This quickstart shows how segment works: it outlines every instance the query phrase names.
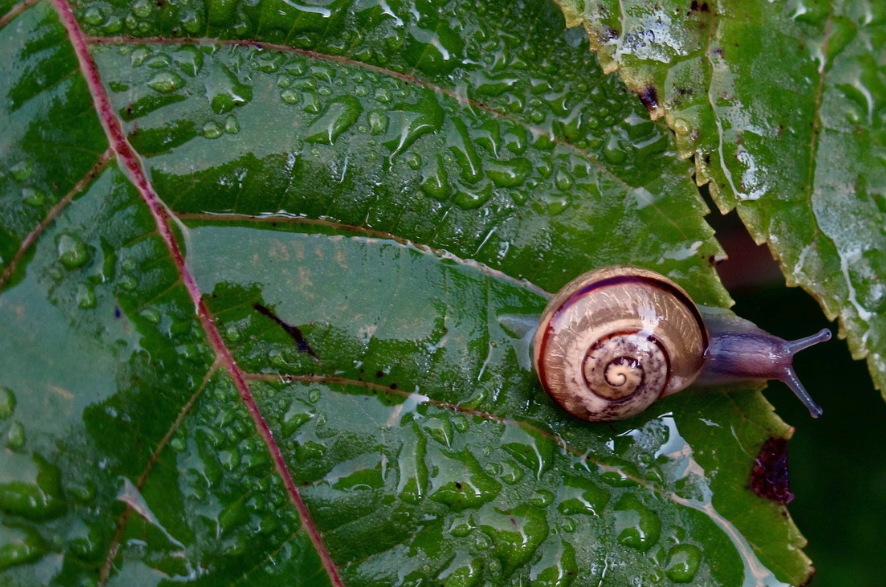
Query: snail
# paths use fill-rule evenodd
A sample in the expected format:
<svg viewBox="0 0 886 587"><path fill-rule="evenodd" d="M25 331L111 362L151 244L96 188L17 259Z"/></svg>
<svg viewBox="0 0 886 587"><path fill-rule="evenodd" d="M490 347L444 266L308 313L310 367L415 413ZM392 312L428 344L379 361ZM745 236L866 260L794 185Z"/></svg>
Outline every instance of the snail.
<svg viewBox="0 0 886 587"><path fill-rule="evenodd" d="M552 298L542 315L533 339L533 363L544 390L565 410L582 419L594 421L618 420L638 414L659 398L678 392L693 384L708 385L748 380L782 380L798 397L815 419L822 413L800 382L792 367L793 355L799 351L831 338L830 330L825 329L811 336L794 341L787 341L767 333L750 322L722 310L697 306L683 289L669 279L652 271L629 266L615 266L589 272L574 279Z"/></svg>

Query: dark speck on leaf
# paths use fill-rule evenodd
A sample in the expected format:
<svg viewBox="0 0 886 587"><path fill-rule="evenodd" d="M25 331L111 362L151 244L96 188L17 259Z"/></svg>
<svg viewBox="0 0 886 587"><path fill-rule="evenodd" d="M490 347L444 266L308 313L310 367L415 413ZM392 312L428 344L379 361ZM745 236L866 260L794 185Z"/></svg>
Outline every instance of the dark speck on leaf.
<svg viewBox="0 0 886 587"><path fill-rule="evenodd" d="M382 371L380 370L375 373L376 378L380 378L384 377L385 373Z"/></svg>
<svg viewBox="0 0 886 587"><path fill-rule="evenodd" d="M117 319L121 318L122 314L121 309L120 310L119 306L115 305L114 310L114 315L116 319Z"/></svg>
<svg viewBox="0 0 886 587"><path fill-rule="evenodd" d="M275 315L273 311L261 304L256 302L252 305L256 311L272 320L280 326L293 340L296 344L296 347L299 352L306 353L319 360L318 356L308 344L300 329L285 322Z"/></svg>
<svg viewBox="0 0 886 587"><path fill-rule="evenodd" d="M697 0L693 0L690 7L692 11L705 12L709 12L709 6L707 2L698 2Z"/></svg>
<svg viewBox="0 0 886 587"><path fill-rule="evenodd" d="M787 440L782 438L771 438L763 444L752 468L748 486L756 495L782 505L786 505L793 500L794 496L789 487L789 475L787 457Z"/></svg>
<svg viewBox="0 0 886 587"><path fill-rule="evenodd" d="M456 482L455 485L458 490L461 490L462 488L462 484L460 482Z"/></svg>
<svg viewBox="0 0 886 587"><path fill-rule="evenodd" d="M398 389L398 385L395 383L394 383L390 385L390 389L393 390L394 390Z"/></svg>
<svg viewBox="0 0 886 587"><path fill-rule="evenodd" d="M641 101L648 111L651 112L657 109L659 105L656 89L653 86L649 86L637 92Z"/></svg>

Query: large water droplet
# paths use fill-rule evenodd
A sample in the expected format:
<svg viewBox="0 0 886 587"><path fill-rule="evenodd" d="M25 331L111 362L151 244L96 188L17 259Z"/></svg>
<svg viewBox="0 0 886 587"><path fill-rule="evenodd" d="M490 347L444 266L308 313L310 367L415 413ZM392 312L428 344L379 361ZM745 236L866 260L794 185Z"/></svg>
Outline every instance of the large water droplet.
<svg viewBox="0 0 886 587"><path fill-rule="evenodd" d="M217 114L228 113L236 107L242 106L252 100L253 94L252 87L242 83L238 79L226 66L212 68L209 78L206 82L206 89L212 110Z"/></svg>
<svg viewBox="0 0 886 587"><path fill-rule="evenodd" d="M5 524L0 527L0 572L13 566L35 562L43 556L49 549L48 545L41 537L37 531L26 527L13 524Z"/></svg>
<svg viewBox="0 0 886 587"><path fill-rule="evenodd" d="M619 543L644 551L648 550L659 540L661 529L661 521L657 514L642 504L634 494L625 494L615 506L614 521L615 532Z"/></svg>
<svg viewBox="0 0 886 587"><path fill-rule="evenodd" d="M26 434L23 424L19 421L13 421L9 426L6 435L6 447L13 451L20 451L24 446L26 442Z"/></svg>
<svg viewBox="0 0 886 587"><path fill-rule="evenodd" d="M32 457L5 455L9 465L0 479L0 509L34 520L43 520L56 517L65 511L65 503L61 485L61 475L59 469L36 452Z"/></svg>
<svg viewBox="0 0 886 587"><path fill-rule="evenodd" d="M185 80L180 76L174 72L170 71L161 71L154 75L147 83L149 87L159 93L170 93L180 88L185 85Z"/></svg>
<svg viewBox="0 0 886 587"><path fill-rule="evenodd" d="M456 205L465 210L471 210L479 208L491 198L493 191L492 184L476 189L461 189L455 194L454 201Z"/></svg>
<svg viewBox="0 0 886 587"><path fill-rule="evenodd" d="M29 160L24 160L10 167L10 171L14 179L20 182L27 180L33 174L33 163Z"/></svg>
<svg viewBox="0 0 886 587"><path fill-rule="evenodd" d="M57 251L59 260L67 269L73 269L85 265L89 259L89 249L85 242L77 236L63 233L57 237Z"/></svg>
<svg viewBox="0 0 886 587"><path fill-rule="evenodd" d="M666 573L671 580L678 583L689 583L694 577L699 567L702 557L701 550L696 546L689 544L681 544L673 547L669 552Z"/></svg>
<svg viewBox="0 0 886 587"><path fill-rule="evenodd" d="M451 195L452 189L448 180L448 176L444 165L441 156L437 155L435 159L424 168L423 173L423 179L420 185L422 191L427 195L437 200L442 201L446 200Z"/></svg>
<svg viewBox="0 0 886 587"><path fill-rule="evenodd" d="M449 144L449 148L455 157L456 161L461 169L461 176L467 183L477 183L483 176L483 170L482 161L477 152L469 136L467 128L464 122L459 119L453 119L452 132L447 133L447 137Z"/></svg>
<svg viewBox="0 0 886 587"><path fill-rule="evenodd" d="M330 101L319 119L312 124L307 131L305 141L313 143L322 143L331 145L340 135L356 122L363 110L359 100L352 96L344 96Z"/></svg>
<svg viewBox="0 0 886 587"><path fill-rule="evenodd" d="M598 516L610 498L609 491L599 487L589 480L578 477L571 476L564 479L560 502L558 506L558 511L565 515L571 515L580 514Z"/></svg>
<svg viewBox="0 0 886 587"><path fill-rule="evenodd" d="M214 121L207 121L203 126L202 130L202 134L205 138L212 139L219 138L224 133L224 129L222 127L218 122Z"/></svg>
<svg viewBox="0 0 886 587"><path fill-rule="evenodd" d="M76 291L75 300L79 309L91 309L96 307L97 301L94 285L90 283L79 284Z"/></svg>
<svg viewBox="0 0 886 587"><path fill-rule="evenodd" d="M7 387L0 387L0 419L6 419L12 416L14 412L16 404L16 397L13 391Z"/></svg>
<svg viewBox="0 0 886 587"><path fill-rule="evenodd" d="M31 187L26 187L22 189L22 200L25 204L36 207L42 206L45 200L45 195L41 190Z"/></svg>
<svg viewBox="0 0 886 587"><path fill-rule="evenodd" d="M98 525L87 525L83 520L76 520L68 532L67 537L68 549L73 555L82 560L88 562L95 562L99 560L104 552L102 548L104 544L101 529Z"/></svg>
<svg viewBox="0 0 886 587"><path fill-rule="evenodd" d="M502 162L495 162L488 165L485 172L497 187L506 188L511 188L520 186L524 182L531 172L532 168L531 163L526 158L516 158L511 160Z"/></svg>
<svg viewBox="0 0 886 587"><path fill-rule="evenodd" d="M477 460L468 450L457 453L440 453L441 457L438 462L438 475L432 479L432 487L430 493L430 499L444 504L457 511L461 511L468 508L478 508L483 504L494 499L501 489L501 485L494 479L485 473Z"/></svg>
<svg viewBox="0 0 886 587"><path fill-rule="evenodd" d="M603 149L604 158L611 164L620 164L626 161L628 154L624 147L620 138L617 134L612 134Z"/></svg>
<svg viewBox="0 0 886 587"><path fill-rule="evenodd" d="M439 131L442 126L444 118L444 113L435 94L425 91L417 104L399 104L388 112L389 120L388 128L382 143L391 153L391 160L401 152L410 147L417 139L426 134Z"/></svg>

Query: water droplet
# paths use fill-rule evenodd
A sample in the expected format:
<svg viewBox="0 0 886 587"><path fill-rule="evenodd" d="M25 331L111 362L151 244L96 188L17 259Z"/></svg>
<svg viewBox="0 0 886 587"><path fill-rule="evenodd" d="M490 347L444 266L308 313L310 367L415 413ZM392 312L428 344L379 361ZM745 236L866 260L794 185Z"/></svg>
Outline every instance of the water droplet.
<svg viewBox="0 0 886 587"><path fill-rule="evenodd" d="M485 172L496 186L502 188L512 188L520 186L530 174L532 169L531 163L526 158L516 158L512 160L501 162L495 162L488 165Z"/></svg>
<svg viewBox="0 0 886 587"><path fill-rule="evenodd" d="M535 493L527 502L534 506L543 508L548 506L554 501L555 497L553 493L547 490L539 489Z"/></svg>
<svg viewBox="0 0 886 587"><path fill-rule="evenodd" d="M90 309L95 308L97 304L97 300L93 284L90 283L78 284L75 298L78 308L83 309Z"/></svg>
<svg viewBox="0 0 886 587"><path fill-rule="evenodd" d="M202 131L202 135L206 138L210 139L214 139L220 137L224 132L223 127L218 123L214 121L207 121L203 126Z"/></svg>
<svg viewBox="0 0 886 587"><path fill-rule="evenodd" d="M467 128L464 122L457 118L453 120L453 132L446 133L449 144L449 148L461 170L461 176L467 183L477 183L483 176L483 170L482 161L477 152L468 134Z"/></svg>
<svg viewBox="0 0 886 587"><path fill-rule="evenodd" d="M83 14L83 18L86 23L95 26L99 25L104 19L104 15L101 9L95 6L90 6Z"/></svg>
<svg viewBox="0 0 886 587"><path fill-rule="evenodd" d="M68 549L73 555L82 560L88 562L98 561L103 553L102 546L103 546L102 533L100 527L87 525L83 520L77 519L72 525L67 534Z"/></svg>
<svg viewBox="0 0 886 587"><path fill-rule="evenodd" d="M478 508L496 497L501 489L501 485L494 479L485 473L476 458L468 450L457 453L440 452L441 457L438 461L438 474L432 480L432 486L430 492L430 499L446 505L456 511L460 511L470 508Z"/></svg>
<svg viewBox="0 0 886 587"><path fill-rule="evenodd" d="M497 555L504 568L504 573L508 575L521 566L529 563L538 548L548 536L549 529L544 511L527 505L514 508L505 515L498 514L494 515L476 516L476 523L492 540L494 544L493 552Z"/></svg>
<svg viewBox="0 0 886 587"><path fill-rule="evenodd" d="M192 34L195 34L204 28L202 24L200 16L196 10L192 9L187 9L182 11L181 16L181 21L183 26L186 31Z"/></svg>
<svg viewBox="0 0 886 587"><path fill-rule="evenodd" d="M676 134L683 136L687 136L691 131L691 127L689 123L685 120L680 118L676 118L673 122L672 127Z"/></svg>
<svg viewBox="0 0 886 587"><path fill-rule="evenodd" d="M33 166L32 162L28 160L24 160L14 165L10 168L10 172L15 180L22 182L30 178L33 172Z"/></svg>
<svg viewBox="0 0 886 587"><path fill-rule="evenodd" d="M121 31L123 27L123 23L119 16L113 15L108 17L103 29L104 34L112 35Z"/></svg>
<svg viewBox="0 0 886 587"><path fill-rule="evenodd" d="M44 520L60 516L65 511L65 503L62 491L60 470L36 452L32 458L21 456L16 458L16 462L9 462L8 472L15 472L16 477L12 479L5 478L0 484L0 509L34 520ZM12 461L13 457L7 454L6 458Z"/></svg>
<svg viewBox="0 0 886 587"><path fill-rule="evenodd" d="M453 427L448 417L443 416L430 417L423 421L422 430L427 433L429 437L444 446L450 446L453 438Z"/></svg>
<svg viewBox="0 0 886 587"><path fill-rule="evenodd" d="M77 236L63 233L56 238L57 246L58 258L62 265L69 269L77 268L86 264L90 258L89 249L85 242Z"/></svg>
<svg viewBox="0 0 886 587"><path fill-rule="evenodd" d="M604 483L614 487L635 487L639 484L625 473L621 471L610 470L601 473L600 478Z"/></svg>
<svg viewBox="0 0 886 587"><path fill-rule="evenodd" d="M413 104L399 104L389 111L390 124L382 144L391 151L391 161L400 153L407 149L417 140L426 134L439 131L444 121L444 112L439 103L436 94L425 92L421 94L420 102Z"/></svg>
<svg viewBox="0 0 886 587"><path fill-rule="evenodd" d="M389 120L386 114L382 112L371 112L369 115L370 133L375 136L382 134L388 129Z"/></svg>
<svg viewBox="0 0 886 587"><path fill-rule="evenodd" d="M608 162L612 164L619 164L624 163L627 158L628 153L623 146L620 137L616 134L612 134L603 149L603 155Z"/></svg>
<svg viewBox="0 0 886 587"><path fill-rule="evenodd" d="M151 56L145 60L144 65L150 68L155 69L162 69L168 67L171 63L171 58L167 54L163 53L158 53Z"/></svg>
<svg viewBox="0 0 886 587"><path fill-rule="evenodd" d="M392 99L392 94L390 90L386 88L378 88L375 93L375 98L378 102L385 103L389 103Z"/></svg>
<svg viewBox="0 0 886 587"><path fill-rule="evenodd" d="M294 88L285 88L281 93L281 99L285 102L291 104L298 104L300 94L299 91Z"/></svg>
<svg viewBox="0 0 886 587"><path fill-rule="evenodd" d="M146 321L152 324L158 324L160 321L162 316L160 312L157 308L153 307L149 307L141 311L140 314Z"/></svg>
<svg viewBox="0 0 886 587"><path fill-rule="evenodd" d="M0 387L0 419L6 419L12 416L14 412L16 404L16 397L13 391L7 387Z"/></svg>
<svg viewBox="0 0 886 587"><path fill-rule="evenodd" d="M408 28L403 48L401 54L409 65L429 75L441 75L449 72L461 62L464 43L459 35L449 27L448 21L442 18L436 19L429 19L426 14L422 21L425 27L419 28L413 24Z"/></svg>
<svg viewBox="0 0 886 587"><path fill-rule="evenodd" d="M13 421L10 425L6 437L6 445L10 450L17 451L21 450L24 446L26 441L26 436L24 427L22 423L18 421Z"/></svg>
<svg viewBox="0 0 886 587"><path fill-rule="evenodd" d="M311 114L316 114L320 112L321 108L319 95L314 91L308 90L303 93L303 103L302 110Z"/></svg>
<svg viewBox="0 0 886 587"><path fill-rule="evenodd" d="M421 168L422 164L422 156L418 153L412 152L407 156L406 161L407 165L412 169L417 171Z"/></svg>
<svg viewBox="0 0 886 587"><path fill-rule="evenodd" d="M351 96L344 96L330 101L319 119L312 124L307 131L305 141L313 143L320 143L332 145L340 135L356 122L363 110L359 100Z"/></svg>
<svg viewBox="0 0 886 587"><path fill-rule="evenodd" d="M614 517L614 526L618 542L624 545L644 551L648 551L659 540L661 529L661 521L657 514L642 504L634 494L624 494L615 507Z"/></svg>
<svg viewBox="0 0 886 587"><path fill-rule="evenodd" d="M240 126L238 120L233 116L229 116L225 119L225 123L224 127L225 133L233 135L240 133Z"/></svg>
<svg viewBox="0 0 886 587"><path fill-rule="evenodd" d="M458 190L455 196L454 201L456 205L465 210L471 210L479 208L491 198L493 191L491 184L476 190Z"/></svg>
<svg viewBox="0 0 886 587"><path fill-rule="evenodd" d="M196 76L202 69L204 56L202 52L197 47L189 45L184 45L172 55L172 59L183 73L192 77Z"/></svg>
<svg viewBox="0 0 886 587"><path fill-rule="evenodd" d="M438 155L423 171L423 178L420 187L423 192L430 197L440 201L444 201L450 196L452 189L449 183L447 173L441 157Z"/></svg>
<svg viewBox="0 0 886 587"><path fill-rule="evenodd" d="M119 286L122 290L129 291L133 291L137 288L138 284L137 280L134 276L130 275L122 276L118 282Z"/></svg>
<svg viewBox="0 0 886 587"><path fill-rule="evenodd" d="M97 492L97 488L95 482L91 479L86 478L80 482L72 482L67 487L67 493L71 495L82 503L88 503L95 499Z"/></svg>
<svg viewBox="0 0 886 587"><path fill-rule="evenodd" d="M701 562L702 556L701 550L696 546L688 544L680 544L673 547L669 552L667 566L665 571L668 577L673 581L677 583L688 583L694 578Z"/></svg>
<svg viewBox="0 0 886 587"><path fill-rule="evenodd" d="M151 88L159 93L170 93L184 86L185 81L182 77L175 73L170 71L161 71L156 74L148 81L147 85Z"/></svg>
<svg viewBox="0 0 886 587"><path fill-rule="evenodd" d="M37 207L42 206L45 200L45 195L41 190L31 187L26 187L22 189L22 201L28 205Z"/></svg>
<svg viewBox="0 0 886 587"><path fill-rule="evenodd" d="M579 477L569 476L564 479L563 489L558 509L563 515L573 515L578 514L598 516L609 500L611 494L606 490L599 487L589 480Z"/></svg>
<svg viewBox="0 0 886 587"><path fill-rule="evenodd" d="M19 565L35 562L48 552L49 547L36 530L22 526L11 524L0 525L0 571Z"/></svg>
<svg viewBox="0 0 886 587"><path fill-rule="evenodd" d="M215 114L224 114L251 101L253 94L251 86L241 83L234 73L224 66L219 68L213 68L206 82L206 92L210 99L210 105Z"/></svg>
<svg viewBox="0 0 886 587"><path fill-rule="evenodd" d="M237 327L233 325L229 325L225 331L225 337L231 342L235 342L239 340L241 336L240 331Z"/></svg>
<svg viewBox="0 0 886 587"><path fill-rule="evenodd" d="M555 179L555 184L558 189L562 191L568 191L572 186L574 182L572 176L565 170L562 169L557 172Z"/></svg>

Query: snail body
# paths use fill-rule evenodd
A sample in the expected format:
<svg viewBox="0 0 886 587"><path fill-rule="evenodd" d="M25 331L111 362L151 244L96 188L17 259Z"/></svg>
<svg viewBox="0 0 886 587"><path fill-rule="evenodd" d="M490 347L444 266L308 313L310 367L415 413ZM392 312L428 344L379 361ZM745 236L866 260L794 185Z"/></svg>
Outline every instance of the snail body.
<svg viewBox="0 0 886 587"><path fill-rule="evenodd" d="M767 333L750 322L717 309L702 308L696 305L685 291L666 277L651 271L634 267L614 266L586 273L573 280L552 298L542 315L533 342L533 363L543 387L554 400L570 413L582 419L596 421L618 420L638 414L659 398L678 392L693 384L719 384L737 381L778 379L786 383L817 418L822 412L802 386L792 368L793 355L802 349L830 338L830 332L826 329L810 337L790 342Z"/></svg>

